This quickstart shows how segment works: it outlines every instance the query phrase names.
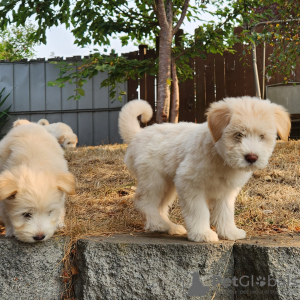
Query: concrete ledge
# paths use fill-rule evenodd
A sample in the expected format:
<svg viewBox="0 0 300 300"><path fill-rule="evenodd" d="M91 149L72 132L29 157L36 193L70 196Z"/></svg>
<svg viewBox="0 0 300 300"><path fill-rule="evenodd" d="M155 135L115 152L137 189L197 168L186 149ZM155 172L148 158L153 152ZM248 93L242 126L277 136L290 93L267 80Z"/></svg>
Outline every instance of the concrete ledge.
<svg viewBox="0 0 300 300"><path fill-rule="evenodd" d="M290 236L269 236L254 238L236 242L224 241L209 244L189 242L185 237L175 237L159 234L139 234L135 235L118 235L110 237L87 238L77 241L77 261L79 272L74 279L73 283L76 299L150 299L256 299L300 299L300 235ZM67 239L61 238L54 238L44 243L34 244L25 244L12 239L0 237L0 299L59 299L64 290L61 274L63 265L59 263L64 256L64 250Z"/></svg>
<svg viewBox="0 0 300 300"><path fill-rule="evenodd" d="M239 241L234 246L235 275L240 277L244 274L249 276L249 285L246 277L242 280L243 284L239 284L236 290L239 296L238 299L268 299L272 300L279 299L300 299L300 236L282 236L270 236L258 238L251 240Z"/></svg>
<svg viewBox="0 0 300 300"><path fill-rule="evenodd" d="M79 272L76 296L81 299L186 299L188 290L191 283L192 273L200 274L200 278L203 284L209 287L207 299L211 298L218 288L211 285L210 278L215 274L223 274L228 277L232 277L234 272L234 265L232 251L233 242L223 242L211 244L197 244L178 237L147 235L143 234L135 236L117 236L106 238L97 238L81 240L78 242L79 266ZM219 299L230 299L228 291L218 290ZM232 289L229 294L234 294Z"/></svg>
<svg viewBox="0 0 300 300"><path fill-rule="evenodd" d="M62 238L53 238L45 242L36 244L31 244L20 242L13 238L6 238L0 235L0 299L3 300L54 299L61 299L61 296L64 291L64 284L61 278L62 270L63 265L59 263L63 258L66 239Z"/></svg>

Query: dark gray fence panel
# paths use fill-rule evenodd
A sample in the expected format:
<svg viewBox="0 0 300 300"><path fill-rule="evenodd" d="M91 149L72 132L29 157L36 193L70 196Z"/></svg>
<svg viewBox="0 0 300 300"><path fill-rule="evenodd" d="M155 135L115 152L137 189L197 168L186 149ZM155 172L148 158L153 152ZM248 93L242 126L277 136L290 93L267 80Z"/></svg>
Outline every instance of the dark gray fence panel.
<svg viewBox="0 0 300 300"><path fill-rule="evenodd" d="M29 71L29 65L27 64L15 64L14 69L14 110L17 111L29 111L30 109L30 97L29 80L30 76Z"/></svg>
<svg viewBox="0 0 300 300"><path fill-rule="evenodd" d="M97 145L111 143L122 142L118 132L118 115L121 108L127 101L127 96L124 96L122 102L115 100L113 103L109 97L109 91L108 87L100 88L101 82L108 77L106 73L100 73L85 84L84 88L85 94L81 99L76 101L72 99L67 100L69 96L73 95L75 86L68 84L63 88L53 87L47 86L47 82L54 80L58 77L59 69L48 61L40 61L18 62L12 63L4 62L0 62L0 89L6 88L4 94L10 94L3 108L12 105L9 113L10 117L9 121L2 133L7 132L11 127L14 120L21 119L28 119L29 121L36 122L45 117L50 123L59 122L63 122L69 125L78 136L79 141L78 145ZM127 91L127 82L118 88Z"/></svg>
<svg viewBox="0 0 300 300"><path fill-rule="evenodd" d="M81 142L82 145L92 145L93 143L93 118L91 114L86 112L83 112L78 115L78 138Z"/></svg>
<svg viewBox="0 0 300 300"><path fill-rule="evenodd" d="M51 87L46 85L46 110L61 110L61 94L62 92L60 88L56 86L55 87ZM46 82L55 80L57 77L58 79L59 69L54 67L55 66L49 63L45 63Z"/></svg>
<svg viewBox="0 0 300 300"><path fill-rule="evenodd" d="M105 144L109 143L109 141L112 143L109 138L110 134L109 118L109 114L111 114L111 112L104 111L102 112L97 112L93 113L94 133L94 142L96 145Z"/></svg>
<svg viewBox="0 0 300 300"><path fill-rule="evenodd" d="M31 105L30 110L33 111L38 111L45 110L46 106L45 95L45 87L46 83L45 72L45 62L40 62L38 63L34 63L30 64L30 78L34 79L35 80L30 80L30 101Z"/></svg>
<svg viewBox="0 0 300 300"><path fill-rule="evenodd" d="M1 108L4 109L8 108L12 103L11 111L12 110L14 109L13 101L14 95L14 69L13 64L0 63L0 91L5 87L4 93L3 96L9 94L9 95L6 102L5 102Z"/></svg>
<svg viewBox="0 0 300 300"><path fill-rule="evenodd" d="M72 129L75 134L78 134L78 130L77 125L78 124L77 117L78 114L76 113L62 113L61 123L62 122L68 124Z"/></svg>

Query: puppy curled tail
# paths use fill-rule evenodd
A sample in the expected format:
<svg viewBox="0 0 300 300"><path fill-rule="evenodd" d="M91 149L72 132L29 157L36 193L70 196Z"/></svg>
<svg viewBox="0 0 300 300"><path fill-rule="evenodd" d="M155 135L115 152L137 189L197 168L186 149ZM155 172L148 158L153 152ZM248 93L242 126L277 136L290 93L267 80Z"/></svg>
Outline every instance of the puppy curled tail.
<svg viewBox="0 0 300 300"><path fill-rule="evenodd" d="M144 123L148 122L151 118L153 114L152 108L148 102L143 100L132 100L125 105L122 109L119 115L119 132L124 142L129 144L132 139L141 129L137 117L141 114L141 121Z"/></svg>
<svg viewBox="0 0 300 300"><path fill-rule="evenodd" d="M49 121L45 119L41 119L36 123L43 126L49 125Z"/></svg>

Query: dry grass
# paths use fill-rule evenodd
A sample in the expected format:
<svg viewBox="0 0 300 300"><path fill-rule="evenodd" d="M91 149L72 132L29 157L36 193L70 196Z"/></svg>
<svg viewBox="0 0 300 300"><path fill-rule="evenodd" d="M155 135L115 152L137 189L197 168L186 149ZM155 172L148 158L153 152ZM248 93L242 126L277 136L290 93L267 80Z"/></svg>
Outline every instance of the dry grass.
<svg viewBox="0 0 300 300"><path fill-rule="evenodd" d="M143 220L140 214L135 211L133 203L135 181L122 161L127 147L123 145L108 145L110 146L87 147L79 148L66 154L70 169L77 179L77 194L69 198L67 205L66 229L58 234L70 235L74 241L82 236L108 235L116 233L131 233L143 231ZM264 170L257 171L239 195L236 206L236 222L239 227L247 231L247 237L263 234L277 234L283 232L299 232L300 224L300 141L292 141L287 143L278 142L268 165ZM171 218L174 222L183 224L177 200L171 208Z"/></svg>

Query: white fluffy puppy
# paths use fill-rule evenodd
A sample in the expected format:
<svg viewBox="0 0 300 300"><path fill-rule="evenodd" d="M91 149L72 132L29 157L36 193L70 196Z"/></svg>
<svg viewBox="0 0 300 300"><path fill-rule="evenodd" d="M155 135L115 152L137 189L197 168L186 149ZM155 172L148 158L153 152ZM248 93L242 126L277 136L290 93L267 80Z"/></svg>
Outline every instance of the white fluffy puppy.
<svg viewBox="0 0 300 300"><path fill-rule="evenodd" d="M58 226L63 226L65 210L65 194L70 194L74 193L75 187L75 183L73 175L69 173L67 163L64 157L64 153L54 137L50 134L41 126L34 123L29 123L12 128L9 132L0 142L0 215L5 225L6 231L6 236L14 236L18 239L25 242L45 241L53 235Z"/></svg>
<svg viewBox="0 0 300 300"><path fill-rule="evenodd" d="M246 236L245 231L237 228L234 221L234 205L236 197L243 186L249 179L253 171L266 167L276 142L277 134L284 140L288 140L291 125L289 115L283 107L272 103L268 100L249 97L227 98L222 101L212 103L207 113L207 122L202 124L187 123L169 124L157 124L141 129L136 116L142 115L142 122L146 122L152 117L152 109L147 102L139 100L131 101L123 107L119 117L119 127L120 133L125 142L129 144L124 161L131 172L136 176L138 183L135 198L135 204L137 209L144 214L146 221L145 230L167 232L171 234L183 234L187 232L183 226L172 223L168 217L168 210L174 199L176 190L190 240L198 242L203 241L217 241L218 237L231 240L242 239ZM215 226L217 233L210 228L210 224Z"/></svg>
<svg viewBox="0 0 300 300"><path fill-rule="evenodd" d="M17 119L17 120L13 122L13 127L15 127L26 124L30 123L30 121L26 119Z"/></svg>
<svg viewBox="0 0 300 300"><path fill-rule="evenodd" d="M78 141L77 135L72 131L71 127L66 124L61 122L53 123L49 124L48 120L44 119L40 119L37 123L44 126L46 130L54 136L55 136L61 146L66 149L67 148L75 148Z"/></svg>

